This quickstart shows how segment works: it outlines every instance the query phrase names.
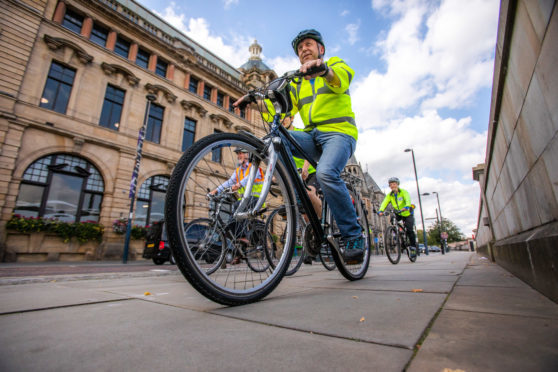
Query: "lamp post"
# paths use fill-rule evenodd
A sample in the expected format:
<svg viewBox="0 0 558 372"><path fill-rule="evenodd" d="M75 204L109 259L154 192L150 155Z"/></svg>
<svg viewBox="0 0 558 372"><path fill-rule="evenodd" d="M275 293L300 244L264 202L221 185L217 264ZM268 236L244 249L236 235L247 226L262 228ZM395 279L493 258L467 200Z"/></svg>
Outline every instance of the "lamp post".
<svg viewBox="0 0 558 372"><path fill-rule="evenodd" d="M419 200L419 206L421 215L421 219L423 231L423 236L425 248L425 254L428 255L429 253L427 242L425 227L423 213L422 209L421 196L419 188L419 184L418 179L416 167L415 158L413 149L409 148L404 150L406 152L410 152L412 153L412 157L413 163L416 182L418 198Z"/></svg>
<svg viewBox="0 0 558 372"><path fill-rule="evenodd" d="M130 185L129 198L131 199L130 204L130 208L128 217L122 262L126 265L128 256L131 231L136 190L137 186L137 180L142 154L142 148L149 114L151 102L155 100L156 96L153 94L146 94L146 100L147 98L144 120L139 132L136 153L135 166L133 171Z"/></svg>
<svg viewBox="0 0 558 372"><path fill-rule="evenodd" d="M444 233L443 230L443 219L441 209L440 207L439 196L438 192L433 192L431 193L436 194L438 206L438 210L440 215L440 234L442 246L442 254L445 254L445 244L444 239L442 234Z"/></svg>
<svg viewBox="0 0 558 372"><path fill-rule="evenodd" d="M439 196L438 192L432 192L432 194L436 194L438 206L437 213L437 218L438 216L438 211L439 211L440 220L439 218L440 237L440 241L442 246L441 248L442 254L445 254L444 240L442 235L443 233L443 222L442 213L440 207ZM431 194L427 192L422 194L424 196L430 195Z"/></svg>

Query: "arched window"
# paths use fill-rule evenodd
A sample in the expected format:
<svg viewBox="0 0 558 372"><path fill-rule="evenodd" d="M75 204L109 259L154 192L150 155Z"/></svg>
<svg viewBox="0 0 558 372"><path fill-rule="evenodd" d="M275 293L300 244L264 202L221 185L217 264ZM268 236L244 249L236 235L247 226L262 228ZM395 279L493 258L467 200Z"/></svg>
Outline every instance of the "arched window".
<svg viewBox="0 0 558 372"><path fill-rule="evenodd" d="M13 213L28 217L54 218L66 222L99 221L101 207L104 189L104 182L98 169L85 159L67 154L55 154L43 157L31 164L24 173L15 207Z"/></svg>
<svg viewBox="0 0 558 372"><path fill-rule="evenodd" d="M164 219L164 202L169 180L167 176L158 175L147 179L142 185L138 193L137 204L134 224L142 226L146 226Z"/></svg>

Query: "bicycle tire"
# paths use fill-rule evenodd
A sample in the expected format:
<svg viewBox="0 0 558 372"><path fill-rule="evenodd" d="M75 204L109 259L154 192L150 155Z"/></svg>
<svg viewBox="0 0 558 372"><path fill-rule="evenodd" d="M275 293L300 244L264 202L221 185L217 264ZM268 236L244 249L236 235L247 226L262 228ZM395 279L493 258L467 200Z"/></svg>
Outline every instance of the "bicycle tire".
<svg viewBox="0 0 558 372"><path fill-rule="evenodd" d="M397 230L394 226L388 226L384 235L384 239L385 239L384 243L386 254L388 259L392 264L396 264L400 261L401 255L401 249L399 237Z"/></svg>
<svg viewBox="0 0 558 372"><path fill-rule="evenodd" d="M350 185L346 185L356 210L357 220L361 227L361 233L364 239L364 254L363 261L359 263L346 263L344 259L340 255L335 248L330 247L333 259L340 273L347 279L351 281L362 279L368 270L370 258L370 241L369 228L366 214L366 210L362 201Z"/></svg>
<svg viewBox="0 0 558 372"><path fill-rule="evenodd" d="M198 262L198 265L202 265L205 269L206 274L210 275L216 271L221 265L225 257L227 242L222 231L217 231L214 222L208 218L199 218L191 221L184 227L184 233L189 244L193 254Z"/></svg>
<svg viewBox="0 0 558 372"><path fill-rule="evenodd" d="M321 262L324 267L329 271L333 271L336 267L336 265L331 252L329 245L326 246L328 247L323 247L320 249L319 256Z"/></svg>
<svg viewBox="0 0 558 372"><path fill-rule="evenodd" d="M284 220L283 216L286 216L284 206L280 206L271 212L266 222L266 253L271 265L275 266L276 262L284 249L285 235L284 225L286 221ZM305 253L301 243L302 237L301 227L300 225L304 223L301 216L297 215L296 241L289 267L284 276L292 276L298 271L304 259Z"/></svg>
<svg viewBox="0 0 558 372"><path fill-rule="evenodd" d="M237 148L248 150L251 163L259 162L264 174L267 170L267 159L264 153L264 143L258 139L247 135L231 133L216 133L203 138L192 145L180 158L171 175L165 201L165 215L170 245L178 266L185 279L201 294L211 300L224 305L234 306L255 302L267 296L281 281L288 267L294 246L295 211L292 181L284 165L279 159L273 171L274 183L274 194L269 193L265 199L266 206L258 217L264 220L269 216L269 209L285 204L288 223L285 250L277 265L262 272L255 272L243 263L219 267L210 277L198 263L191 251L184 233L184 224L208 214L210 207L206 194L230 177L236 168L232 160L237 158L232 151ZM229 240L230 233L226 233L227 245L238 249L238 237L234 236ZM223 215L230 222L241 224L245 221L235 217L232 211Z"/></svg>
<svg viewBox="0 0 558 372"><path fill-rule="evenodd" d="M265 227L257 226L252 231L250 239L251 244L251 248L247 247L243 247L243 251L244 257L249 268L255 272L263 272L267 270L270 266L270 261L266 252L265 245L267 239L263 237L266 232Z"/></svg>

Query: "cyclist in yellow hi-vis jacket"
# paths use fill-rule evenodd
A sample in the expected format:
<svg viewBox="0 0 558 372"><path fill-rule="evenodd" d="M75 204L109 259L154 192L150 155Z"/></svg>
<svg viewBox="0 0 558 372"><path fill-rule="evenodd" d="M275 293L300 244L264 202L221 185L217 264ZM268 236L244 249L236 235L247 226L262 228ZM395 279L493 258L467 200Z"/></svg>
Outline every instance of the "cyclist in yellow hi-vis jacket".
<svg viewBox="0 0 558 372"><path fill-rule="evenodd" d="M396 218L398 221L403 220L407 231L407 235L410 241L411 247L416 249L416 239L414 231L414 227L413 204L412 206L409 193L405 190L399 187L400 182L397 177L391 177L388 181L389 186L392 191L386 195L380 207L378 214L382 217L383 213L390 202L395 212Z"/></svg>
<svg viewBox="0 0 558 372"><path fill-rule="evenodd" d="M353 261L362 262L364 251L364 239L348 189L341 178L341 174L347 162L355 150L358 134L349 91L349 87L354 78L354 71L340 57L332 57L324 61L325 45L321 34L312 28L300 32L292 41L292 47L301 64L299 72L306 73L317 68L318 72L290 82L290 93L293 109L288 115L293 116L298 112L305 126L304 131L291 133L292 137L309 156L318 163L316 174L317 179L337 224L343 241L343 255L346 262ZM316 256L319 252L319 247L309 247L309 254ZM291 146L292 156L299 157L304 156ZM233 104L237 105L244 101L244 97Z"/></svg>

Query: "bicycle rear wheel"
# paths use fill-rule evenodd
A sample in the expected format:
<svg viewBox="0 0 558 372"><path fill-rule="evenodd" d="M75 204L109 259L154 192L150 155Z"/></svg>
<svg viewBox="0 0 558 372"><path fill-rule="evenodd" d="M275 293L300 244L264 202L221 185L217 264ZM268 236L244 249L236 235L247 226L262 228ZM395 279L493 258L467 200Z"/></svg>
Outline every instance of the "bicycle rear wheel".
<svg viewBox="0 0 558 372"><path fill-rule="evenodd" d="M266 222L266 253L271 265L275 266L279 260L285 248L286 228L287 223L285 207L281 206L272 211ZM298 214L297 216L296 239L290 264L284 276L290 276L295 274L302 264L305 254L302 242L302 232L306 224L302 217Z"/></svg>
<svg viewBox="0 0 558 372"><path fill-rule="evenodd" d="M361 228L361 233L364 240L364 256L362 262L346 262L334 248L330 247L333 259L340 273L348 280L355 280L362 279L368 270L370 258L370 242L369 227L364 204L353 188L348 185L347 184L349 193L355 209L356 210L357 220ZM336 224L334 224L334 236L339 235ZM337 243L340 244L339 238L337 238Z"/></svg>
<svg viewBox="0 0 558 372"><path fill-rule="evenodd" d="M401 255L401 247L399 237L397 230L394 226L388 226L384 235L385 242L384 247L385 245L385 250L389 261L393 264L397 264L399 262Z"/></svg>
<svg viewBox="0 0 558 372"><path fill-rule="evenodd" d="M227 180L235 170L237 157L233 151L237 148L248 151L250 161L254 167L259 166L265 175L268 166L263 144L260 140L246 135L227 133L219 133L205 137L194 144L182 155L173 172L169 183L165 205L165 215L169 240L177 265L184 276L197 291L213 301L226 305L240 305L257 301L269 294L279 283L287 270L291 259L295 240L295 212L291 181L283 164L279 160L273 171L274 183L272 187L273 193L267 195L264 206L256 216L244 218L235 217L235 203L220 210L219 217L227 227L224 232L227 251L232 257L239 257L240 261L237 265L219 265L211 275L207 273L206 268L197 258L187 237L185 228L192 220L210 217L210 202L205 195ZM275 266L268 265L263 271L256 271L251 268L258 262L249 257L250 267L246 261L246 250L252 250L256 252L262 239L251 239L247 226L254 225L255 221L261 221L264 225L272 210L281 205L285 206L286 220L285 247Z"/></svg>
<svg viewBox="0 0 558 372"><path fill-rule="evenodd" d="M184 227L184 233L193 256L196 260L198 266L204 269L207 275L214 273L221 265L225 257L227 242L222 231L220 231L216 224L211 220L207 218L199 218L193 220Z"/></svg>

